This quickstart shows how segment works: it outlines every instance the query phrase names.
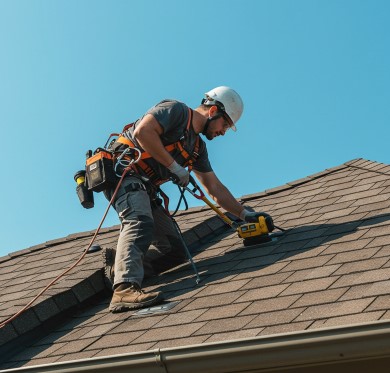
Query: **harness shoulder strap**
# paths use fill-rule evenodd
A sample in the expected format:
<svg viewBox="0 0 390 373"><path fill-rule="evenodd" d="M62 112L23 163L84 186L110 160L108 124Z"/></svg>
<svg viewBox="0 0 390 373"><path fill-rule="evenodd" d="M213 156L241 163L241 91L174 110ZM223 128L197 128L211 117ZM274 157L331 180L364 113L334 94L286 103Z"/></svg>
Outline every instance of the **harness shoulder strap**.
<svg viewBox="0 0 390 373"><path fill-rule="evenodd" d="M185 129L184 136L179 140L174 143L165 146L166 151L170 153L175 150L178 150L183 158L185 159L185 163L183 167L188 167L189 173L192 169L192 165L195 160L199 157L199 153L198 155L200 139L198 134L196 137L196 140L192 154L189 154L186 148L186 142L191 125L192 125L193 113L192 109L188 108L188 118L187 125ZM139 167L146 173L149 178L153 178L155 173L153 169L152 169L143 161L153 157L146 151L142 151L141 157L136 166L134 167ZM129 137L124 136L123 131L116 141L117 143L121 144L126 145L133 148L136 146L133 141L128 138ZM125 126L124 130L130 128L135 124L132 123L126 126ZM157 186L165 181L164 180L159 180L161 181L156 181Z"/></svg>
<svg viewBox="0 0 390 373"><path fill-rule="evenodd" d="M122 130L122 134L123 133L126 131L130 128L134 126L135 122L131 122L133 123L130 123L124 126Z"/></svg>
<svg viewBox="0 0 390 373"><path fill-rule="evenodd" d="M136 145L131 140L126 137L122 135L120 135L116 141L119 143L127 145L130 147L136 147ZM177 143L173 143L166 146L165 145L165 149L169 152L175 149L175 144ZM147 159L152 157L150 154L144 151L143 150L141 157L141 159Z"/></svg>
<svg viewBox="0 0 390 373"><path fill-rule="evenodd" d="M188 132L192 123L193 111L191 108L188 108L189 115L188 116L188 121L186 129L187 133Z"/></svg>

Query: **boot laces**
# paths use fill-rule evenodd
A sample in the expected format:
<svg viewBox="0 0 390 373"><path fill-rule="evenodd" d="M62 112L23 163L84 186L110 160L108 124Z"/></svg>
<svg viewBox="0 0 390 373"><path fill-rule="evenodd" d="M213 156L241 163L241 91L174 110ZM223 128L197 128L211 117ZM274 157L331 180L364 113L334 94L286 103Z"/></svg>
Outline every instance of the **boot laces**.
<svg viewBox="0 0 390 373"><path fill-rule="evenodd" d="M137 292L141 294L143 294L144 293L140 286L136 283L132 283L131 288L132 288Z"/></svg>

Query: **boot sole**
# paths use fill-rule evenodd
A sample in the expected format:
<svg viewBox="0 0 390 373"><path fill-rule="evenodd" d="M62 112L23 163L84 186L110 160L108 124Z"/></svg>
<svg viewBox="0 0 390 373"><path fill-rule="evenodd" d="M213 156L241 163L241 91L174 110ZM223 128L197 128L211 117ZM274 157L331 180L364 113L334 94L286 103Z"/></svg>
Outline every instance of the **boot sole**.
<svg viewBox="0 0 390 373"><path fill-rule="evenodd" d="M110 303L109 310L110 312L115 313L124 312L126 311L140 309L155 305L162 302L164 298L162 294L161 294L156 297L155 298L145 302L139 303L130 303L124 302L114 303Z"/></svg>

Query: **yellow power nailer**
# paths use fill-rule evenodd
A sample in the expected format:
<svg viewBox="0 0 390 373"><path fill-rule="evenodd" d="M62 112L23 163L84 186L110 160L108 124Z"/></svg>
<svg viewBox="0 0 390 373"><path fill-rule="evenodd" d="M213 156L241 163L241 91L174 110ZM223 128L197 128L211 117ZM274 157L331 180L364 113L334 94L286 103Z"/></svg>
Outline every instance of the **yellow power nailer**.
<svg viewBox="0 0 390 373"><path fill-rule="evenodd" d="M233 229L237 231L239 237L243 239L244 246L248 246L268 242L272 240L270 233L276 228L284 232L284 230L274 225L272 217L265 213L260 212L251 217L251 221L240 224L232 220L228 217L216 206L208 200L191 175L190 178L190 182L194 189L189 188L188 185L184 188L196 198L202 200L213 210Z"/></svg>

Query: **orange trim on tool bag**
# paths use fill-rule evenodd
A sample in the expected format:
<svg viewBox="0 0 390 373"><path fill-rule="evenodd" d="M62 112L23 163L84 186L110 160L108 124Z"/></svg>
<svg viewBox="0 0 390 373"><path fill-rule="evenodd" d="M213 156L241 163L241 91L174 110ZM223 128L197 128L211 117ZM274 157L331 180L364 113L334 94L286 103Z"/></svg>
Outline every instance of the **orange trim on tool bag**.
<svg viewBox="0 0 390 373"><path fill-rule="evenodd" d="M86 160L86 165L89 165L97 161L98 160L105 158L108 159L113 159L112 153L104 151L100 151L94 155Z"/></svg>

